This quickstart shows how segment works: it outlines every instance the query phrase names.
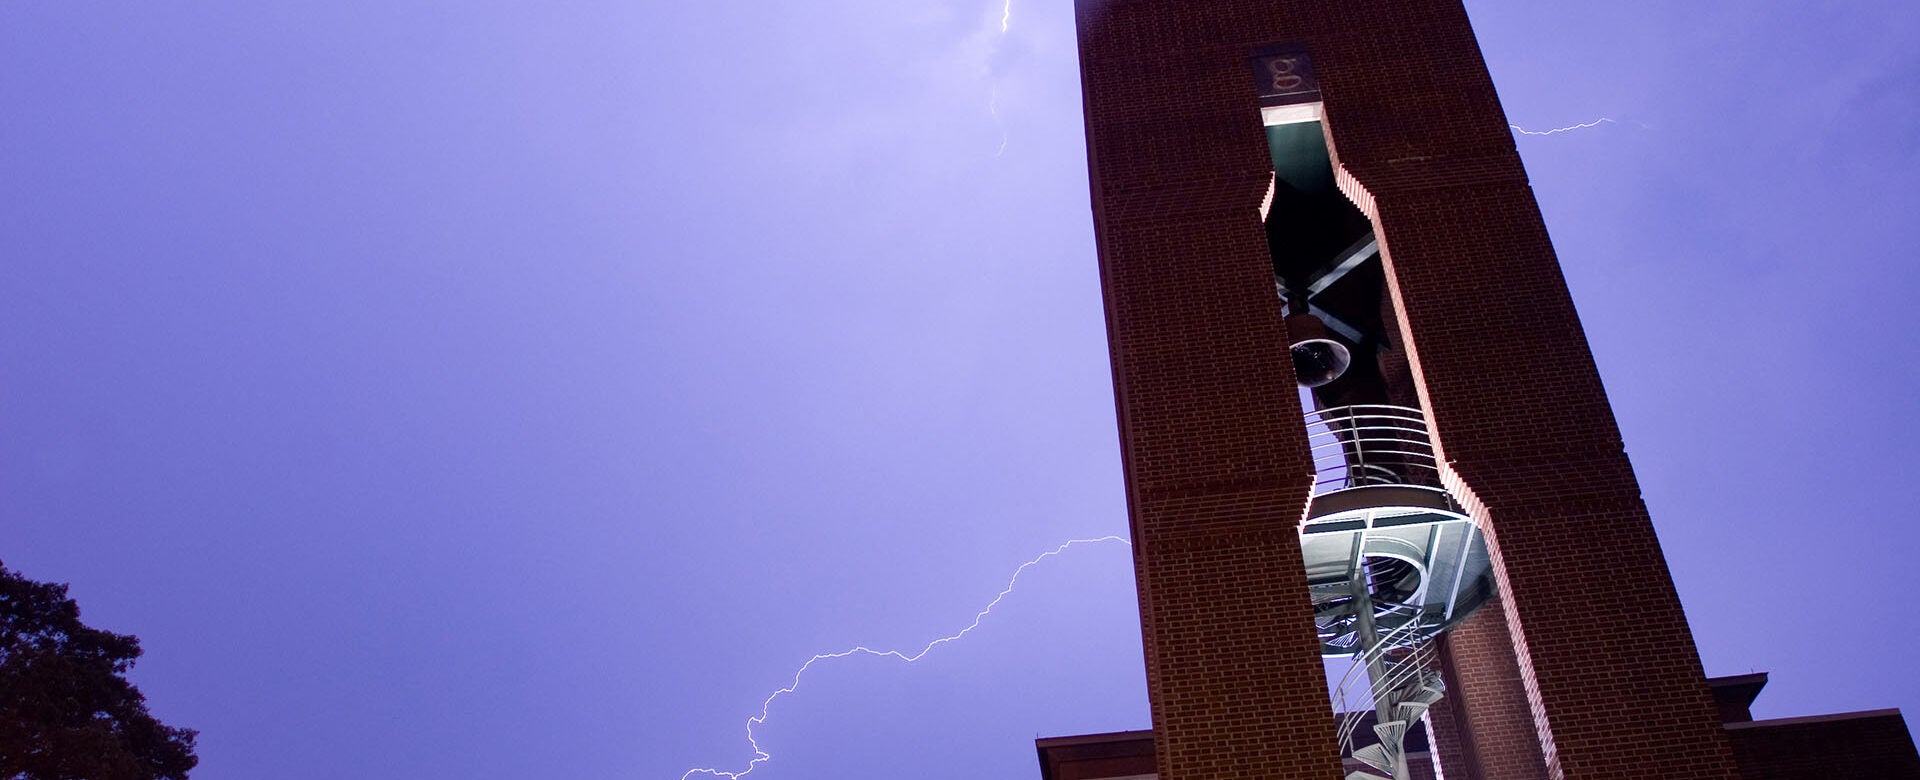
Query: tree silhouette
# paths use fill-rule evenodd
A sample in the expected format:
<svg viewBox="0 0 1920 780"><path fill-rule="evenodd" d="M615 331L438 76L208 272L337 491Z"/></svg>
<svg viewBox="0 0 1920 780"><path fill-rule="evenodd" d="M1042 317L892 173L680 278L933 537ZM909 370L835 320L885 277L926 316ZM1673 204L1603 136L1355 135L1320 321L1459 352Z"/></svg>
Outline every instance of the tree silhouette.
<svg viewBox="0 0 1920 780"><path fill-rule="evenodd" d="M80 622L78 605L67 596L67 585L32 581L0 565L0 780L184 780L198 760L194 753L195 730L164 726L149 714L142 694L123 677L141 653L137 637L89 628Z"/></svg>

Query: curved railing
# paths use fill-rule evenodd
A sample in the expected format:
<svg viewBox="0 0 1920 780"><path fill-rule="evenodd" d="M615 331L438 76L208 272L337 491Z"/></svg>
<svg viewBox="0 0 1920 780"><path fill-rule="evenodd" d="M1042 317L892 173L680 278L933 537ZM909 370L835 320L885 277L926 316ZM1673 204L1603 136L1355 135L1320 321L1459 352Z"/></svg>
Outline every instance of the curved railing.
<svg viewBox="0 0 1920 780"><path fill-rule="evenodd" d="M1366 669L1369 664L1381 659L1385 654L1398 648L1411 647L1421 644L1420 626L1417 621L1412 621L1383 634L1378 642L1371 648L1364 648L1354 655L1352 664L1343 676L1332 688L1331 696L1336 712L1345 712L1354 686L1366 678Z"/></svg>
<svg viewBox="0 0 1920 780"><path fill-rule="evenodd" d="M1352 752L1354 748L1354 732L1374 706L1427 675L1435 660L1433 644L1424 637L1416 621L1384 635L1376 646L1356 656L1351 667L1334 689L1333 697L1336 713L1342 714L1337 729L1337 738L1343 752ZM1350 708L1346 706L1353 686L1363 678L1367 678L1369 708ZM1371 665L1383 672L1382 679L1372 679L1367 670Z"/></svg>
<svg viewBox="0 0 1920 780"><path fill-rule="evenodd" d="M1426 681L1431 678L1437 655L1431 642L1422 642L1409 651L1407 657L1388 667L1383 680L1369 683L1371 702L1376 703L1390 696L1397 698L1403 694L1407 688ZM1369 711L1365 708L1343 712L1336 734L1341 750L1345 753L1352 753L1355 749L1355 733ZM1397 700L1389 709L1397 708Z"/></svg>
<svg viewBox="0 0 1920 780"><path fill-rule="evenodd" d="M1439 488L1441 481L1430 430L1421 409L1388 405L1354 405L1307 412L1306 426L1315 469L1314 495L1354 488L1383 485L1404 485Z"/></svg>

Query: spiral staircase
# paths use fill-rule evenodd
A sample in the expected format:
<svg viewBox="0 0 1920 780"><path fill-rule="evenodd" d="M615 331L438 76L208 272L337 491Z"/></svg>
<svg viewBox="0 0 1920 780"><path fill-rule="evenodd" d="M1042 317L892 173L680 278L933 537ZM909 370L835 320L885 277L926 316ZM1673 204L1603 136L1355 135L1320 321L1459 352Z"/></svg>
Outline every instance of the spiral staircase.
<svg viewBox="0 0 1920 780"><path fill-rule="evenodd" d="M1432 641L1489 599L1493 587L1482 533L1442 486L1429 428L1420 409L1364 404L1309 412L1307 424L1316 470L1313 498L1300 534L1323 656L1353 658L1353 664L1333 692L1336 711L1358 694L1362 680L1374 716L1372 741L1355 740L1366 710L1349 711L1339 722L1341 749L1366 768L1351 773L1347 780L1408 779L1403 738L1445 692Z"/></svg>

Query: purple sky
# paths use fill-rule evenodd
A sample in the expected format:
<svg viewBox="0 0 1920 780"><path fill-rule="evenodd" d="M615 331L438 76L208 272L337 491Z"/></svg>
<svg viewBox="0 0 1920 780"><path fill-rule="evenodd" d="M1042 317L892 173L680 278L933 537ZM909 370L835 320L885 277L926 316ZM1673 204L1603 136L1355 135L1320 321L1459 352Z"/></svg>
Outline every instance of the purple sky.
<svg viewBox="0 0 1920 780"><path fill-rule="evenodd" d="M202 729L200 778L678 778L689 766L745 767L742 721L810 655L859 644L910 649L965 625L1019 563L1070 538L1124 533L1125 519L1088 206L1072 20L1068 0L1017 0L1004 36L999 0L841 3L373 3L16 2L0 5L0 560L37 578L71 582L90 623L143 637L137 680L163 720ZM1469 5L1511 120L1533 130L1612 117L1614 124L1520 141L1711 674L1773 671L1761 717L1897 706L1920 711L1920 679L1911 674L1915 464L1920 462L1920 341L1912 324L1920 240L1920 4L1702 1L1577 4L1474 0ZM1147 725L1130 565L1122 547L1081 548L1034 569L977 633L912 665L866 658L819 666L759 733L774 758L755 778L1035 778L1032 737Z"/></svg>

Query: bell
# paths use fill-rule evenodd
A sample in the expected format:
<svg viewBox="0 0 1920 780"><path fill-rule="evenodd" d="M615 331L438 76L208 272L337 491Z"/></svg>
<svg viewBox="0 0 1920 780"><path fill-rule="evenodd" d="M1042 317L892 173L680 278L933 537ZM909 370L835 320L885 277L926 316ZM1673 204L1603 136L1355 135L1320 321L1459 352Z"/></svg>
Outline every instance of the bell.
<svg viewBox="0 0 1920 780"><path fill-rule="evenodd" d="M1333 381L1345 373L1351 364L1351 352L1345 345L1331 338L1325 325L1318 317L1310 313L1303 312L1286 317L1286 326L1292 340L1291 351L1297 379L1300 386L1307 388L1318 388Z"/></svg>

